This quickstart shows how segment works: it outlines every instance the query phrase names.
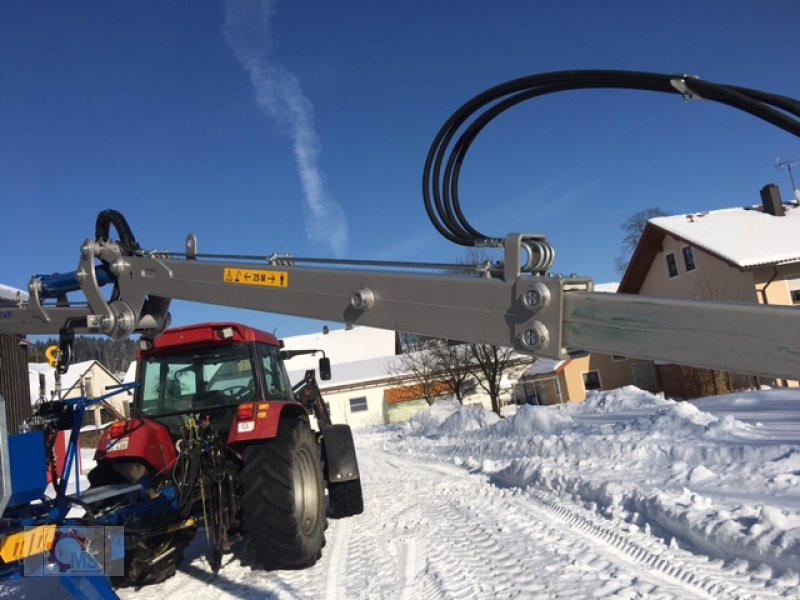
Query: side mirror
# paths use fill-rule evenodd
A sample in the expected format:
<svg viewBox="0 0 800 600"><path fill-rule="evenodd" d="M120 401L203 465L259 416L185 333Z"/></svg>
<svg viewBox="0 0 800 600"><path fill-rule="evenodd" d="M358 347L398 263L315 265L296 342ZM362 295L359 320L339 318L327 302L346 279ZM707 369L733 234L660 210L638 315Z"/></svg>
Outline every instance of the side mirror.
<svg viewBox="0 0 800 600"><path fill-rule="evenodd" d="M326 357L319 358L319 371L320 379L326 381L331 379L331 370L330 359Z"/></svg>

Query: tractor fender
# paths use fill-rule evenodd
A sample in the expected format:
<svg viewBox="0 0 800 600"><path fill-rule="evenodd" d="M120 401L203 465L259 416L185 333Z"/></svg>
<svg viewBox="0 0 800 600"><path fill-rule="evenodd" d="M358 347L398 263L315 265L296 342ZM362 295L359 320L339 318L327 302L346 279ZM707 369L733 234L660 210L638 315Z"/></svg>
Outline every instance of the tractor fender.
<svg viewBox="0 0 800 600"><path fill-rule="evenodd" d="M95 454L95 459L98 463L123 459L136 459L144 462L158 472L172 468L177 458L177 453L168 429L164 425L149 419L132 419L127 421L115 423L106 429L99 441ZM116 426L123 434L113 438L110 434Z"/></svg>
<svg viewBox="0 0 800 600"><path fill-rule="evenodd" d="M252 414L241 410L234 416L227 441L229 445L240 443L273 438L277 437L281 419L300 417L308 418L304 408L296 402L266 401L252 402Z"/></svg>
<svg viewBox="0 0 800 600"><path fill-rule="evenodd" d="M330 425L322 431L322 442L325 464L325 478L330 484L355 480L360 477L354 443L351 430L347 424Z"/></svg>

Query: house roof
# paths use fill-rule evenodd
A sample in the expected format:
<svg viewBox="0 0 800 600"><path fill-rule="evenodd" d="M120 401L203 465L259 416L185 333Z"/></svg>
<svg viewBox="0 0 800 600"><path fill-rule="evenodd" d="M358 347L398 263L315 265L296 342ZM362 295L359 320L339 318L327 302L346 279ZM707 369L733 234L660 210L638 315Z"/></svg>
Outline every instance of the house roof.
<svg viewBox="0 0 800 600"><path fill-rule="evenodd" d="M388 405L409 401L419 400L425 397L424 388L422 384L416 384L407 386L389 388L384 391L384 396ZM437 381L430 384L430 396L437 397L454 393L452 382Z"/></svg>
<svg viewBox="0 0 800 600"><path fill-rule="evenodd" d="M78 384L79 380L95 367L99 368L108 374L112 378L116 379L116 376L97 360L90 360L71 364L66 372L61 377L61 387L62 393L66 393ZM29 363L28 367L30 391L32 401L35 402L39 396L39 373L45 374L45 389L49 399L50 394L55 388L55 369L46 363Z"/></svg>
<svg viewBox="0 0 800 600"><path fill-rule="evenodd" d="M571 359L566 359L560 360L544 358L537 358L534 362L532 366L527 369L523 374L523 378L533 378L537 376L559 374L570 360Z"/></svg>
<svg viewBox="0 0 800 600"><path fill-rule="evenodd" d="M331 373L333 379L326 381L319 381L319 386L323 389L348 385L352 385L386 379L399 372L404 370L401 359L395 356L385 356L369 359L336 364L332 364ZM306 368L300 369L295 368L295 358L287 363L287 373L290 380L294 385L303 378ZM307 368L313 368L317 364L313 364Z"/></svg>
<svg viewBox="0 0 800 600"><path fill-rule="evenodd" d="M395 331L367 327L355 327L351 329L330 330L329 333L317 333L284 338L284 348L288 350L313 349L322 349L333 365L344 363L349 363L387 357L395 354ZM304 355L294 357L286 363L288 369L292 371L303 371L317 367L318 356Z"/></svg>
<svg viewBox="0 0 800 600"><path fill-rule="evenodd" d="M619 287L619 282L608 282L606 283L596 283L594 286L594 291L597 292L612 293L616 293Z"/></svg>
<svg viewBox="0 0 800 600"><path fill-rule="evenodd" d="M28 297L27 293L19 289L2 284L0 284L0 306L16 306L18 296L22 301L27 301Z"/></svg>
<svg viewBox="0 0 800 600"><path fill-rule="evenodd" d="M647 223L618 290L622 293L634 293L638 292L666 235L670 235L706 252L741 270L745 270L772 265L800 262L800 207L794 204L784 204L785 216L778 217L764 212L762 206L718 210L706 212L654 218Z"/></svg>

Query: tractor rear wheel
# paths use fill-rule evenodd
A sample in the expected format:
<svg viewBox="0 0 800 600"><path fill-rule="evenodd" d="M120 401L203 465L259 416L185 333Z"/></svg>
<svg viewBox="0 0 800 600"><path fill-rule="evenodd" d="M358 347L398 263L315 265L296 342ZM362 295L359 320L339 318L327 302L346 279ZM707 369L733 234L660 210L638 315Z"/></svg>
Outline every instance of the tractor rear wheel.
<svg viewBox="0 0 800 600"><path fill-rule="evenodd" d="M307 421L300 419L289 419L280 421L278 437L251 445L243 451L243 466L239 478L242 488L241 504L243 530L258 563L267 569L298 569L311 566L320 558L326 524L324 508L325 500L319 447Z"/></svg>

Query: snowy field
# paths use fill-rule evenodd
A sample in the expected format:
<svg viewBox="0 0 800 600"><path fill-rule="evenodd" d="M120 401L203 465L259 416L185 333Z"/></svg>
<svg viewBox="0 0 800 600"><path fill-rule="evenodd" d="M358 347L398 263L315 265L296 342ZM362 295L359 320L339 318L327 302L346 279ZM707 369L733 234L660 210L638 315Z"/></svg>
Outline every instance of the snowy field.
<svg viewBox="0 0 800 600"><path fill-rule="evenodd" d="M365 494L365 514L330 523L322 559L313 569L264 573L229 555L219 575L212 575L205 560L202 536L194 541L177 576L161 585L135 590L118 590L121 598L301 598L305 599L396 598L800 598L800 392L783 390L737 394L678 404L631 387L592 395L585 404L522 408L503 419L477 408L441 402L403 426L386 426L356 433ZM60 588L51 581L25 581L0 588L0 595L29 598L61 597Z"/></svg>

